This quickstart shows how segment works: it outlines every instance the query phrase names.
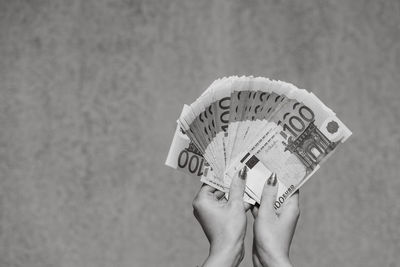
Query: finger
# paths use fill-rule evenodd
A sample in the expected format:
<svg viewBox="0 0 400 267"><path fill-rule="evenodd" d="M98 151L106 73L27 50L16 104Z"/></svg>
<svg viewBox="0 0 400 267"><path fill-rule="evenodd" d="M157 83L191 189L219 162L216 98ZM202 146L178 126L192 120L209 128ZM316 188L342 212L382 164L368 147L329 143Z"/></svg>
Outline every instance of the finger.
<svg viewBox="0 0 400 267"><path fill-rule="evenodd" d="M272 173L265 183L264 186L261 198L261 202L259 212L260 216L261 214L269 216L271 215L275 215L275 211L273 207L273 204L276 198L277 190L277 185L276 187L277 181L277 175L274 173Z"/></svg>
<svg viewBox="0 0 400 267"><path fill-rule="evenodd" d="M203 183L203 185L202 185L198 194L210 193L214 193L217 189L213 187Z"/></svg>
<svg viewBox="0 0 400 267"><path fill-rule="evenodd" d="M213 193L216 189L206 184L202 184L202 185L199 191L196 195L193 201L197 203L200 199L202 199L206 197L210 194L214 194Z"/></svg>
<svg viewBox="0 0 400 267"><path fill-rule="evenodd" d="M230 188L229 199L230 203L232 201L243 201L243 197L246 183L247 173L247 167L245 166L232 180Z"/></svg>
<svg viewBox="0 0 400 267"><path fill-rule="evenodd" d="M219 199L218 202L222 204L227 204L228 203L228 199L227 201L226 197L223 197Z"/></svg>
<svg viewBox="0 0 400 267"><path fill-rule="evenodd" d="M216 189L208 185L203 183L199 191L195 197L192 202L193 209L195 217L198 218L198 209L201 208L202 205L210 199L212 199L213 192L217 191L216 190Z"/></svg>
<svg viewBox="0 0 400 267"><path fill-rule="evenodd" d="M257 202L251 209L251 212L254 218L256 218L258 215L259 210L259 206Z"/></svg>
<svg viewBox="0 0 400 267"><path fill-rule="evenodd" d="M246 212L253 206L249 203L245 202L244 202L245 213Z"/></svg>
<svg viewBox="0 0 400 267"><path fill-rule="evenodd" d="M282 208L280 216L280 220L284 223L288 225L295 226L297 222L300 213L299 204L299 191L297 190L290 198L285 201L287 201L285 204Z"/></svg>
<svg viewBox="0 0 400 267"><path fill-rule="evenodd" d="M215 195L216 199L220 200L223 196L224 198L225 193L221 191L217 190L214 192L214 197Z"/></svg>

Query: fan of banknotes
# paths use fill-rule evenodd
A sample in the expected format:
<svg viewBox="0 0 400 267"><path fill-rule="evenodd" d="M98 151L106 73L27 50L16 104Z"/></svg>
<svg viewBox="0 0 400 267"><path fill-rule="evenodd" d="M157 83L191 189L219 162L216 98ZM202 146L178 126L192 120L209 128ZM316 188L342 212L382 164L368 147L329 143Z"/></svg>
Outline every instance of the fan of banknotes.
<svg viewBox="0 0 400 267"><path fill-rule="evenodd" d="M313 94L303 89L299 89L292 84L261 77L232 76L216 80L190 105L185 105L177 121L177 126L166 162L167 165L199 177L201 181L222 191L228 193L232 179L246 164L248 171L244 200L250 204L259 203L265 180L274 172L278 179L278 193L274 208L279 209L288 197L298 189L319 167L321 163L331 155L338 145L346 140L352 133L337 117L335 113Z"/></svg>

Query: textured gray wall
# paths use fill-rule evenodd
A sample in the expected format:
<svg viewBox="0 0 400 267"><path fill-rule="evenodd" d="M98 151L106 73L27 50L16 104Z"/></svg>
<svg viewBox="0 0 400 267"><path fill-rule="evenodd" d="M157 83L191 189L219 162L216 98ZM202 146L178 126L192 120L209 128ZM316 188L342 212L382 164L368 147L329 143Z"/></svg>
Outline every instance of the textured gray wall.
<svg viewBox="0 0 400 267"><path fill-rule="evenodd" d="M252 74L285 80L313 91L341 117L354 134L304 187L301 196L302 213L292 249L292 258L297 266L399 266L400 236L399 166L400 150L400 0L344 1L221 1L179 0L169 1L100 0L30 1L9 0L0 2L0 267L17 266L35 267L170 266L194 266L201 263L207 254L208 244L192 213L191 202L200 185L198 180L163 166L182 103L190 103L217 77L234 74ZM250 265L251 228L247 240L247 254L243 265Z"/></svg>

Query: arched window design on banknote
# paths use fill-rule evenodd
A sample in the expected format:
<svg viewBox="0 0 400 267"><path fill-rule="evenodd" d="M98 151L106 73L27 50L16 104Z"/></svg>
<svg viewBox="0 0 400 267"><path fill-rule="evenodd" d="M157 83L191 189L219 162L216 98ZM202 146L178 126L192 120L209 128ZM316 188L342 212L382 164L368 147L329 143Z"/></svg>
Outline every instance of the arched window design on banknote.
<svg viewBox="0 0 400 267"><path fill-rule="evenodd" d="M294 140L293 137L289 137L288 142L286 145L285 151L289 151L298 157L307 169L307 174L312 172L317 165L332 151L333 151L339 142L332 142L314 125L314 121L304 130L305 131Z"/></svg>

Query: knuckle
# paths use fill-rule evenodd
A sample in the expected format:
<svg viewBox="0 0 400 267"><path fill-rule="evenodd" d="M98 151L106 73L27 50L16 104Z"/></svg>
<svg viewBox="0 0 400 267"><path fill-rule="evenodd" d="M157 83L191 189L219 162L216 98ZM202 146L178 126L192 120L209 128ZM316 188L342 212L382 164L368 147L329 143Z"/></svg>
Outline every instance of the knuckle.
<svg viewBox="0 0 400 267"><path fill-rule="evenodd" d="M203 200L202 202L202 199L198 196L196 196L193 201L192 204L192 205L195 210L199 210L197 209L201 208Z"/></svg>
<svg viewBox="0 0 400 267"><path fill-rule="evenodd" d="M192 207L195 209L197 209L199 205L199 197L197 196L193 199L192 203Z"/></svg>
<svg viewBox="0 0 400 267"><path fill-rule="evenodd" d="M195 218L198 218L198 212L194 207L193 209L193 214Z"/></svg>

